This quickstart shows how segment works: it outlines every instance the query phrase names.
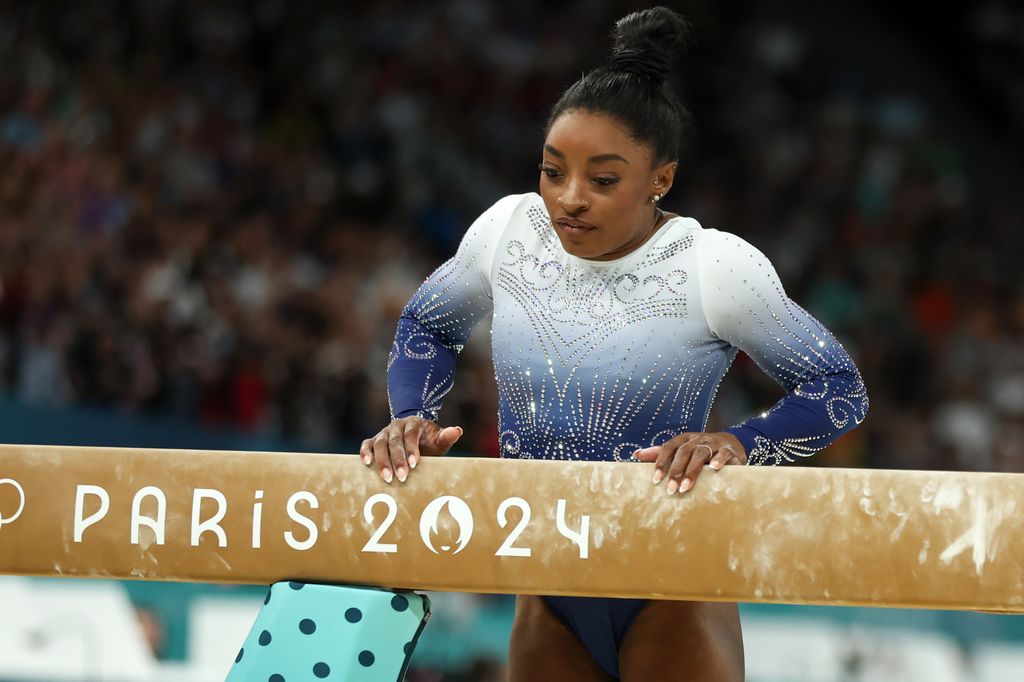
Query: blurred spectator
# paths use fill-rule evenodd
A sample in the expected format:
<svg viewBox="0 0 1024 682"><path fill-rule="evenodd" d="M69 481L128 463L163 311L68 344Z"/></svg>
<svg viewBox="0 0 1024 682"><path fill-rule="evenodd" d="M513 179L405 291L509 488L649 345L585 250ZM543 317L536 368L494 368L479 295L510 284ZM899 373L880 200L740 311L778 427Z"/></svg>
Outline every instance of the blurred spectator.
<svg viewBox="0 0 1024 682"><path fill-rule="evenodd" d="M137 413L175 413L203 423L295 438L313 448L350 449L387 423L385 363L400 310L420 281L452 252L466 226L481 210L505 194L532 191L545 116L563 87L606 57L605 35L615 20L639 2L372 2L34 2L16 0L0 6L0 277L0 390L27 403L51 406L88 404ZM751 2L693 1L679 6L695 22L702 47L679 67L675 85L694 112L700 132L683 159L667 208L743 236L770 256L791 294L835 331L860 364L873 401L868 421L813 460L822 465L1021 471L1024 467L1024 292L1019 273L1024 227L1018 196L992 202L964 162L960 130L948 127L911 85L865 81L852 54L844 62L817 49L830 36ZM1024 11L1005 1L930 8L952 32L937 39L967 74L969 97L995 112L1007 144L1024 144ZM461 449L497 456L496 392L485 324L467 345L442 421L466 428ZM749 359L740 355L717 398L712 429L761 411L781 394ZM483 658L461 672L412 668L410 681L503 680L502 666ZM164 647L164 627L144 608L138 614L157 656ZM894 14L900 3L875 3Z"/></svg>
<svg viewBox="0 0 1024 682"><path fill-rule="evenodd" d="M135 613L141 632L155 659L161 660L165 658L167 643L167 628L158 610L146 605L135 604Z"/></svg>
<svg viewBox="0 0 1024 682"><path fill-rule="evenodd" d="M11 3L0 14L0 201L0 388L21 400L42 405L94 404L124 411L178 413L211 424L294 437L314 448L345 448L378 430L388 418L383 371L397 316L414 288L453 248L472 217L503 194L533 190L544 116L562 88L606 55L606 43L565 39L569 18L575 35L600 36L630 3L418 3L396 0L372 3L192 2ZM685 155L669 208L743 236L771 256L792 294L835 331L861 363L874 403L866 425L816 461L853 466L1021 470L1024 448L1024 293L1018 278L1022 212L981 199L957 146L957 130L943 128L926 101L907 87L850 77L857 65L822 56L799 23L761 15L756 4L696 1L682 7L696 22L702 48L680 67L676 84L700 122L696 145ZM1021 120L1023 14L1008 3L991 2L961 11L960 39L985 86ZM495 390L486 331L481 329L464 352L459 381L441 419L467 428L462 448L497 455ZM739 358L720 394L712 425L741 419L773 402L780 393L748 359Z"/></svg>

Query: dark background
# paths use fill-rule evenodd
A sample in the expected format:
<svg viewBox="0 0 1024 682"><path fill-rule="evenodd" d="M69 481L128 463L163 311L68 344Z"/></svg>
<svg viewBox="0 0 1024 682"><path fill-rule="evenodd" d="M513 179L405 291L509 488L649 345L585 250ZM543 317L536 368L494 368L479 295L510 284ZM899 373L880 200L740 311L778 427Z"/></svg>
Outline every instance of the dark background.
<svg viewBox="0 0 1024 682"><path fill-rule="evenodd" d="M453 250L470 220L502 195L535 190L544 119L561 90L607 55L612 22L641 3L611 2L188 2L5 2L0 9L0 390L10 402L58 410L84 406L140 417L174 415L204 428L273 436L305 448L349 450L387 421L384 367L397 316L416 285ZM817 464L1019 471L1024 460L1024 285L1020 276L1024 142L1024 17L1014 3L706 2L674 4L695 24L700 46L680 64L671 84L697 117L698 136L685 154L667 208L744 237L770 256L791 295L835 331L861 366L873 405L864 425L814 460ZM442 421L465 426L464 452L496 454L496 401L485 333L475 334ZM771 405L780 391L742 356L725 381L711 425L724 426Z"/></svg>
<svg viewBox="0 0 1024 682"><path fill-rule="evenodd" d="M640 3L603 1L261 2L40 2L0 1L0 411L7 440L241 448L253 443L347 452L386 423L385 362L401 308L421 280L453 251L468 223L500 196L535 190L544 120L562 89L607 56L612 23ZM1024 186L1024 12L1011 2L933 3L853 0L764 2L698 0L673 4L693 21L700 44L675 72L671 85L696 115L697 137L684 155L667 208L744 237L771 257L791 295L833 329L860 365L872 402L866 423L810 462L819 465L1021 471L1024 460L1024 281L1021 275ZM465 352L441 421L466 427L462 452L496 455L496 397L486 332L480 329ZM160 657L183 658L188 586L132 584L131 592L153 649ZM781 392L741 355L721 389L710 426L721 427L767 408ZM439 608L432 630L444 633L443 614L466 621L490 609L507 625L512 605L498 598L440 595L457 601ZM500 679L500 655L441 670L421 663L416 680ZM959 641L989 639L997 622L960 616ZM465 634L442 639L453 653L468 646ZM936 630L953 616L927 613Z"/></svg>

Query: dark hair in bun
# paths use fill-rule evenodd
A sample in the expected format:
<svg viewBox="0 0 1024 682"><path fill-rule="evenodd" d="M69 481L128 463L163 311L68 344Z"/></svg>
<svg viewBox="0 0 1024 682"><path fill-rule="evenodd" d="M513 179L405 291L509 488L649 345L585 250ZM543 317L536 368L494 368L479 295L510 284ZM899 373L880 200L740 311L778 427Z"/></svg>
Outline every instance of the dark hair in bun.
<svg viewBox="0 0 1024 682"><path fill-rule="evenodd" d="M692 26L679 14L665 7L658 6L630 14L617 21L613 32L614 50L607 64L591 71L567 88L553 108L546 129L565 112L579 110L610 115L624 124L636 140L646 144L651 148L655 165L677 159L682 144L692 129L692 117L680 101L666 91L665 80L676 58L682 55L692 44Z"/></svg>

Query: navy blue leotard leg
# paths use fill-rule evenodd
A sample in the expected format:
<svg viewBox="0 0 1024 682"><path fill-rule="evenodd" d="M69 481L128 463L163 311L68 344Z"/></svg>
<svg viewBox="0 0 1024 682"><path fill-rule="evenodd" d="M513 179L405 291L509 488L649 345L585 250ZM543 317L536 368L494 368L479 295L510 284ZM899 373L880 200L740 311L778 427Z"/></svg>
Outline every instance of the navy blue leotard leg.
<svg viewBox="0 0 1024 682"><path fill-rule="evenodd" d="M629 627L646 604L646 600L630 599L544 596L544 600L556 617L574 633L601 668L615 679L619 679L618 651Z"/></svg>

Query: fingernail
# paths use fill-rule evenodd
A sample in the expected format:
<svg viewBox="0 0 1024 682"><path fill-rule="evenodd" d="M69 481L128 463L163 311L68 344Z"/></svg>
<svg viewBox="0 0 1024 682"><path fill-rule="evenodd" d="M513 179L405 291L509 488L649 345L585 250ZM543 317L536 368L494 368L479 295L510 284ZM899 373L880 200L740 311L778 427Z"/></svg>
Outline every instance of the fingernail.
<svg viewBox="0 0 1024 682"><path fill-rule="evenodd" d="M715 460L710 463L710 467L715 470L717 470L721 469L723 465L721 461L719 460Z"/></svg>
<svg viewBox="0 0 1024 682"><path fill-rule="evenodd" d="M415 456L410 456L408 460L410 468L411 469L415 469L418 461L418 458Z"/></svg>
<svg viewBox="0 0 1024 682"><path fill-rule="evenodd" d="M673 494L677 491L678 487L678 483L672 478L667 485L667 490L668 494Z"/></svg>
<svg viewBox="0 0 1024 682"><path fill-rule="evenodd" d="M663 471L659 469L655 469L653 477L653 483L656 484L660 482L663 479L664 475Z"/></svg>
<svg viewBox="0 0 1024 682"><path fill-rule="evenodd" d="M391 483L393 478L392 470L386 468L382 470L381 474L383 478L386 483Z"/></svg>
<svg viewBox="0 0 1024 682"><path fill-rule="evenodd" d="M362 462L364 465L368 465L372 462L372 457L368 456L364 456L363 458L362 456Z"/></svg>
<svg viewBox="0 0 1024 682"><path fill-rule="evenodd" d="M636 458L639 456L640 450L638 449L632 453L632 457L635 458Z"/></svg>
<svg viewBox="0 0 1024 682"><path fill-rule="evenodd" d="M684 478L680 486L680 492L685 492L689 490L693 485L693 481L688 478Z"/></svg>
<svg viewBox="0 0 1024 682"><path fill-rule="evenodd" d="M400 466L396 468L397 477L400 482L405 482L407 475L407 470L404 466Z"/></svg>

